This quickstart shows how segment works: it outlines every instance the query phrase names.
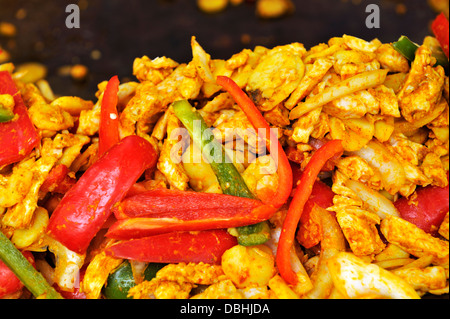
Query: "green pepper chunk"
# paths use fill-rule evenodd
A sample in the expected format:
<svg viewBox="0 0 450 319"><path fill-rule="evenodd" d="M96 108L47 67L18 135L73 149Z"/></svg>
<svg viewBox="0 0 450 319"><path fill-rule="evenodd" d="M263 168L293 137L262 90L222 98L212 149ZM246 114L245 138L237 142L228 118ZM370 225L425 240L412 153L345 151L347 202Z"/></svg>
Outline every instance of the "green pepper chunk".
<svg viewBox="0 0 450 319"><path fill-rule="evenodd" d="M239 173L234 165L225 152L222 145L215 139L213 133L199 113L195 111L189 102L185 100L181 100L173 103L173 109L176 116L181 121L188 131L193 141L200 149L213 170L216 176L224 194L254 199L255 197L249 189L242 177Z"/></svg>
<svg viewBox="0 0 450 319"><path fill-rule="evenodd" d="M413 42L406 36L401 36L396 42L392 43L392 45L396 51L403 55L407 59L411 62L413 62L415 58L415 54L420 45ZM441 47L437 46L429 47L432 52L432 56L436 58L436 62L435 66L439 65L445 68L449 68L449 62Z"/></svg>
<svg viewBox="0 0 450 319"><path fill-rule="evenodd" d="M0 104L0 123L7 122L13 119L14 117L14 113L11 111L5 108L4 108L2 104Z"/></svg>
<svg viewBox="0 0 450 319"><path fill-rule="evenodd" d="M181 100L173 103L174 113L187 129L194 143L201 149L203 154L211 166L218 180L224 194L248 198L256 198L250 190L232 162L228 157L225 152L222 145L215 139L213 134L202 117L198 112L194 111L192 106L187 100ZM238 243L247 246L262 244L268 240L270 235L270 231L264 231L269 229L268 222L262 222L257 224L248 226L236 227L236 229L241 235L238 236Z"/></svg>
<svg viewBox="0 0 450 319"><path fill-rule="evenodd" d="M36 297L48 299L63 299L61 295L51 286L48 283L41 273L36 270L31 264L0 230L0 260L2 260L21 281L28 290Z"/></svg>
<svg viewBox="0 0 450 319"><path fill-rule="evenodd" d="M265 222L261 222L253 225L238 227L236 229L238 236L237 235L238 244L244 246L251 246L263 244L270 238L270 229L268 224L265 220Z"/></svg>
<svg viewBox="0 0 450 319"><path fill-rule="evenodd" d="M127 259L112 273L108 276L107 282L103 290L104 295L108 299L130 299L128 296L129 289L137 285L134 278L131 265ZM158 271L165 266L165 264L151 263L150 262L144 272L144 279L148 281L155 277Z"/></svg>

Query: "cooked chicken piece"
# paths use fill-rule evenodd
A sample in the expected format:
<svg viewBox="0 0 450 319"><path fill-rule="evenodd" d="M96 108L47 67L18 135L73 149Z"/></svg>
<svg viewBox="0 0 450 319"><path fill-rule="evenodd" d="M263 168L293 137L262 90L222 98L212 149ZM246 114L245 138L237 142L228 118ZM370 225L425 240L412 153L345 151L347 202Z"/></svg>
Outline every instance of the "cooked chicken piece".
<svg viewBox="0 0 450 319"><path fill-rule="evenodd" d="M284 127L289 126L290 122L289 117L289 111L281 104L280 104L276 106L271 110L264 113L264 117L269 124L278 127Z"/></svg>
<svg viewBox="0 0 450 319"><path fill-rule="evenodd" d="M440 187L445 187L448 185L448 181L447 174L448 170L446 170L438 154L430 152L425 157L422 163L421 168L424 174L428 179L432 181L431 184Z"/></svg>
<svg viewBox="0 0 450 319"><path fill-rule="evenodd" d="M171 103L179 99L191 99L197 96L203 83L196 73L195 67L191 64L180 64L171 74L156 86L152 83L147 81L141 83L136 90L136 94L131 99L123 111L120 116L121 132L122 137L135 134L135 126L138 121L147 121L157 114L165 111Z"/></svg>
<svg viewBox="0 0 450 319"><path fill-rule="evenodd" d="M297 143L308 143L310 136L313 132L316 127L319 127L319 124L324 124L319 122L320 119L324 119L320 116L322 113L322 108L318 108L307 113L301 117L292 124L293 131L291 136L291 139ZM328 124L326 129L329 129Z"/></svg>
<svg viewBox="0 0 450 319"><path fill-rule="evenodd" d="M246 89L261 111L268 111L272 109L281 102L286 99L299 84L304 75L305 67L302 60L302 56L306 51L302 45L298 43L294 43L289 45L276 47L271 50L262 56L258 64L249 77Z"/></svg>
<svg viewBox="0 0 450 319"><path fill-rule="evenodd" d="M94 256L94 257L87 266L85 274L80 286L80 290L85 293L88 299L97 299L100 297L101 291L107 280L110 273L111 273L122 263L122 259L115 258L108 256L102 251Z"/></svg>
<svg viewBox="0 0 450 319"><path fill-rule="evenodd" d="M226 279L226 276L225 276L221 266L210 264L201 263L189 263L169 264L157 272L156 277L157 279L162 280L177 282L181 284L186 282L198 285L211 285Z"/></svg>
<svg viewBox="0 0 450 319"><path fill-rule="evenodd" d="M333 65L333 63L330 59L326 58L319 58L313 63L311 67L306 66L307 70L306 74L302 79L299 85L292 93L289 97L284 104L285 108L291 109L300 101L310 94L313 89L322 79L328 71Z"/></svg>
<svg viewBox="0 0 450 319"><path fill-rule="evenodd" d="M402 55L392 47L392 45L386 43L377 48L375 52L377 60L381 63L382 68L387 69L391 72L400 72L404 73L408 72L410 68L408 60Z"/></svg>
<svg viewBox="0 0 450 319"><path fill-rule="evenodd" d="M373 189L380 190L382 186L380 177L378 173L362 158L357 156L351 155L352 156L342 157L336 161L336 165L340 173L342 173L348 178L359 181L367 185Z"/></svg>
<svg viewBox="0 0 450 319"><path fill-rule="evenodd" d="M368 92L374 96L378 100L379 104L380 112L381 115L386 115L394 117L399 117L401 116L400 112L397 98L393 89L388 87L384 85L380 85L373 88L368 89ZM370 112L374 115L375 113Z"/></svg>
<svg viewBox="0 0 450 319"><path fill-rule="evenodd" d="M185 299L189 298L190 292L194 286L193 284L185 282L181 284L177 282L157 279L158 278L154 278L150 281L145 281L131 288L128 293L128 297L133 297L133 299Z"/></svg>
<svg viewBox="0 0 450 319"><path fill-rule="evenodd" d="M449 240L449 214L448 211L441 225L440 226L439 230L439 234L448 240Z"/></svg>
<svg viewBox="0 0 450 319"><path fill-rule="evenodd" d="M242 56L238 56L234 55L227 61L228 68L232 68L236 67L231 77L236 84L241 88L245 88L252 73L255 67L257 66L260 59L263 56L270 50L266 48L261 46L256 46L253 51L244 49L241 53L238 53L238 55L242 54Z"/></svg>
<svg viewBox="0 0 450 319"><path fill-rule="evenodd" d="M192 297L194 299L241 299L244 297L241 291L237 289L231 280L227 279L222 281L221 281L208 287L202 292Z"/></svg>
<svg viewBox="0 0 450 319"><path fill-rule="evenodd" d="M328 264L335 286L341 295L347 298L380 298L403 299L419 299L419 296L411 285L399 277L384 269L374 264L368 263L350 253L341 252L330 260Z"/></svg>
<svg viewBox="0 0 450 319"><path fill-rule="evenodd" d="M372 53L376 51L382 44L378 39L373 39L372 41L368 42L362 39L352 36L347 35L343 34L342 39L345 44L345 45L354 50L365 52L369 52Z"/></svg>
<svg viewBox="0 0 450 319"><path fill-rule="evenodd" d="M166 78L179 64L175 61L169 58L165 57L158 57L154 59L150 60L145 54L142 58L136 58L133 63L133 73L140 82L148 81L156 85Z"/></svg>
<svg viewBox="0 0 450 319"><path fill-rule="evenodd" d="M446 273L444 268L440 266L433 266L435 267L417 268L412 268L396 269L392 270L393 273L403 279L411 285L417 291L421 293L425 293L431 290L446 288L447 284L447 278Z"/></svg>
<svg viewBox="0 0 450 319"><path fill-rule="evenodd" d="M357 207L346 207L336 212L336 216L339 224L354 254L358 256L371 256L380 253L385 247L385 246L378 233L376 225L380 223L380 218L374 213L372 213Z"/></svg>
<svg viewBox="0 0 450 319"><path fill-rule="evenodd" d="M232 112L229 117L225 115L226 120L220 122L216 121L214 124L215 128L213 132L215 136L219 141L226 142L234 140L239 138L243 140L248 144L250 152L257 154L265 154L267 151L265 142L258 136L258 132L253 126L248 119L244 112L239 111L237 112Z"/></svg>
<svg viewBox="0 0 450 319"><path fill-rule="evenodd" d="M399 217L391 216L387 216L381 223L380 230L388 241L400 247L411 254L417 257L420 257L426 254L433 256L433 263L437 265L448 265L449 259L449 244L448 242L432 236L424 232L424 231L413 224Z"/></svg>
<svg viewBox="0 0 450 319"><path fill-rule="evenodd" d="M422 118L438 103L441 98L445 75L444 69L441 66L433 67L435 60L432 56L431 51L425 46L420 46L416 52L416 57L413 63L407 79L398 95L400 109L403 116L408 122L413 122Z"/></svg>
<svg viewBox="0 0 450 319"><path fill-rule="evenodd" d="M189 178L186 173L181 162L181 157L184 149L186 149L185 141L190 139L182 138L181 142L178 140L179 136L177 132L182 125L176 116L173 113L168 120L167 137L164 141L157 164L158 169L162 172L172 188L180 190L186 190L188 187Z"/></svg>
<svg viewBox="0 0 450 319"><path fill-rule="evenodd" d="M33 176L32 182L27 194L25 196L22 201L13 206L8 208L7 212L3 215L2 223L7 226L13 227L17 229L26 228L28 227L32 219L34 213L36 209L39 198L39 189L47 177L50 171L62 155L62 149L55 147L54 141L49 138L45 138L42 143L41 156L34 164L31 169Z"/></svg>
<svg viewBox="0 0 450 319"><path fill-rule="evenodd" d="M13 206L23 200L29 191L33 182L33 171L32 171L35 161L34 157L28 157L16 164L13 168L11 174L0 174L0 206L5 208Z"/></svg>

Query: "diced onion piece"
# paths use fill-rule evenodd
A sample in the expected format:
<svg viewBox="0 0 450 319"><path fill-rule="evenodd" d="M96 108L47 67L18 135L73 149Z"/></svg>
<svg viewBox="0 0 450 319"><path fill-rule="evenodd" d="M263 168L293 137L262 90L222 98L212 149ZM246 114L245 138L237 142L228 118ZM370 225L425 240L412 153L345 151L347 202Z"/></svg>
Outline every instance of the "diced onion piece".
<svg viewBox="0 0 450 319"><path fill-rule="evenodd" d="M382 219L386 218L386 214L390 215L399 216L399 214L397 210L391 201L377 191L372 189L364 184L358 181L349 179L345 182L345 186L346 186L355 192L362 201L369 205L372 211L373 211Z"/></svg>

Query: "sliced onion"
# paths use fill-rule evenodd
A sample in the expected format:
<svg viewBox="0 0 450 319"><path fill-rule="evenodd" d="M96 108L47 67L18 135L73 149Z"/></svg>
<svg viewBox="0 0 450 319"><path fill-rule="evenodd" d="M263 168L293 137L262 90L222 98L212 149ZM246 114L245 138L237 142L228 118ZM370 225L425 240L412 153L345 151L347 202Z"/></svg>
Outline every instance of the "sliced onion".
<svg viewBox="0 0 450 319"><path fill-rule="evenodd" d="M371 210L377 214L382 220L388 215L399 216L399 212L391 201L377 191L372 189L364 184L358 181L349 179L345 182L345 186L346 186L356 193L361 200L369 206Z"/></svg>

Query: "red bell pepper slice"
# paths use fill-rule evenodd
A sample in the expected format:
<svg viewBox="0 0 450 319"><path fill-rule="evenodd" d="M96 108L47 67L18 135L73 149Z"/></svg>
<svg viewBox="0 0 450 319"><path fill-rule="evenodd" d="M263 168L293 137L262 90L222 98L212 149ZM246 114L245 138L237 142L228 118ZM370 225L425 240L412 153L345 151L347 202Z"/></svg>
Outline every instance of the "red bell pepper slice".
<svg viewBox="0 0 450 319"><path fill-rule="evenodd" d="M193 220L208 217L218 217L225 218L248 214L255 208L262 205L261 201L222 194L216 194L187 191L182 191L162 188L160 189L147 190L125 198L113 208L114 213L117 219L140 217L158 217L163 218L172 217L184 220Z"/></svg>
<svg viewBox="0 0 450 319"><path fill-rule="evenodd" d="M84 253L88 247L91 241L112 213L111 207L121 200L132 186L145 170L155 165L157 158L157 153L151 144L143 138L133 135L125 138L110 149L100 158L82 175L78 181L64 196L51 216L48 227L49 234L69 249L78 253Z"/></svg>
<svg viewBox="0 0 450 319"><path fill-rule="evenodd" d="M98 157L102 156L108 149L120 141L119 132L119 118L117 109L119 85L120 84L119 80L117 76L113 76L108 82L102 98L101 105L101 110L99 130L99 142Z"/></svg>
<svg viewBox="0 0 450 319"><path fill-rule="evenodd" d="M264 203L272 205L278 208L285 204L289 197L292 189L292 171L287 157L277 137L253 102L237 84L231 79L225 76L217 76L216 83L224 88L231 95L242 110L256 130L263 129L266 131L266 146L275 162L278 166L278 170L279 182L277 191L273 197L262 199ZM270 143L276 140L276 146ZM274 153L275 153L279 156L275 158Z"/></svg>
<svg viewBox="0 0 450 319"><path fill-rule="evenodd" d="M15 104L14 110L15 118L7 122L0 123L0 168L2 167L19 161L26 157L39 143L39 136L28 115L27 109L23 101L9 72L5 71L0 71L0 94L8 94L13 96Z"/></svg>
<svg viewBox="0 0 450 319"><path fill-rule="evenodd" d="M0 299L5 296L14 293L18 291L24 287L23 283L20 280L8 267L1 259L0 261ZM34 258L31 252L27 251L21 252L34 267Z"/></svg>
<svg viewBox="0 0 450 319"><path fill-rule="evenodd" d="M221 229L219 230L214 230L197 232L193 233L189 232L175 232L126 241L117 243L105 249L105 253L116 258L121 258L154 263L178 263L183 262L187 263L191 262L198 263L200 262L212 264L219 264L222 256L224 252L237 244L237 239L229 234L226 230Z"/></svg>
<svg viewBox="0 0 450 319"><path fill-rule="evenodd" d="M208 230L244 226L254 224L267 220L277 211L272 205L266 205L257 200L221 194L213 194L167 190L152 190L128 197L115 207L115 214L119 220L110 227L105 236L116 239L126 239L137 238L175 231L193 231Z"/></svg>
<svg viewBox="0 0 450 319"><path fill-rule="evenodd" d="M426 232L431 234L437 236L439 227L449 210L449 186L443 187L432 186L430 185L416 190L415 195L411 201L404 197L400 198L393 203L399 212L402 218L414 224Z"/></svg>
<svg viewBox="0 0 450 319"><path fill-rule="evenodd" d="M297 283L298 279L290 264L290 252L294 239L296 230L306 203L311 195L314 184L322 168L330 158L343 153L343 148L340 140L331 140L315 152L305 168L300 181L290 205L284 221L277 250L276 261L280 274L287 283L294 285Z"/></svg>
<svg viewBox="0 0 450 319"><path fill-rule="evenodd" d="M443 51L444 51L445 55L449 58L449 22L444 13L440 13L432 23L431 27L434 34L436 38L439 42Z"/></svg>
<svg viewBox="0 0 450 319"><path fill-rule="evenodd" d="M311 212L315 204L325 209L333 205L333 201L334 193L329 186L317 179L313 186L311 194L305 205L300 219L300 223L296 238L299 243L306 248L310 248L316 245L320 242L322 235L321 225L320 222L314 220L311 216Z"/></svg>

